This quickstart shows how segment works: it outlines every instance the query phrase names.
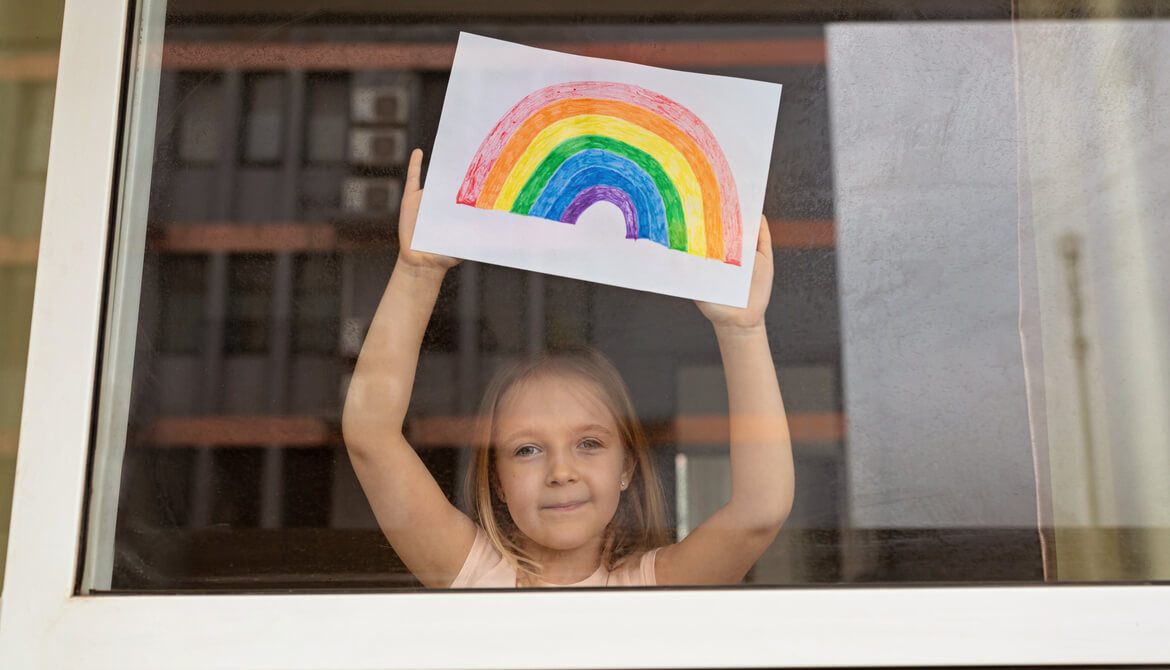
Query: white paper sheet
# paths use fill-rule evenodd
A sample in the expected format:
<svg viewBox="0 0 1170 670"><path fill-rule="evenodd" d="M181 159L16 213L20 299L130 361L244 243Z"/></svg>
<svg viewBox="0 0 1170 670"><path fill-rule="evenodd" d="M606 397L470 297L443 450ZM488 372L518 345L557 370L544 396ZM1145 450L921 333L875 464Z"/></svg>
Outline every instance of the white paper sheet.
<svg viewBox="0 0 1170 670"><path fill-rule="evenodd" d="M738 306L746 306L780 96L780 84L698 74L559 53L461 33L431 160L412 247L423 251L654 292ZM528 216L491 206L528 207Z"/></svg>

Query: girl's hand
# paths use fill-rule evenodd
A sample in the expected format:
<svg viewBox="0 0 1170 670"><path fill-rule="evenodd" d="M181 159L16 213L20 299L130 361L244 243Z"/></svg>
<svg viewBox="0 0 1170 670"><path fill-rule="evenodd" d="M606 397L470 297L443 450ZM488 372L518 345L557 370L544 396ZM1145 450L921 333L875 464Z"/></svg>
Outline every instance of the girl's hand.
<svg viewBox="0 0 1170 670"><path fill-rule="evenodd" d="M765 310L769 301L773 279L773 255L769 229L766 218L761 214L760 229L755 257L748 304L744 309L714 303L695 301L701 311L717 329L727 327L738 329L750 329L763 327Z"/></svg>
<svg viewBox="0 0 1170 670"><path fill-rule="evenodd" d="M411 154L400 209L398 229L400 243L398 261L416 268L446 270L458 264L460 259L414 250L410 247L422 194L420 179L423 154L421 149L415 148Z"/></svg>

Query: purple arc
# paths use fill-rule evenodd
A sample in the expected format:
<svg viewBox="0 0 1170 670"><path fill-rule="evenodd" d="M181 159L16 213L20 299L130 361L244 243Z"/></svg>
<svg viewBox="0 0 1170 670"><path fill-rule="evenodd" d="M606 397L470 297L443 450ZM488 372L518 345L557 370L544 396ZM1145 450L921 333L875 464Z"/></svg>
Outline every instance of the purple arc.
<svg viewBox="0 0 1170 670"><path fill-rule="evenodd" d="M626 225L626 239L637 239L638 233L638 225L636 209L629 195L620 189L609 186L597 185L584 190L577 195L561 215L560 222L575 224L583 212L596 203L602 201L609 202L617 206L622 212Z"/></svg>

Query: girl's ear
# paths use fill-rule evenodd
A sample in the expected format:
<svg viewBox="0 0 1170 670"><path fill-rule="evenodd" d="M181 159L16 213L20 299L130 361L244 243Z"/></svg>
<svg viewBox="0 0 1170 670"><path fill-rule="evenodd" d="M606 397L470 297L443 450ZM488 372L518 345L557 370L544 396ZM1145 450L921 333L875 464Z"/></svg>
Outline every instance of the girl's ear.
<svg viewBox="0 0 1170 670"><path fill-rule="evenodd" d="M632 478L637 466L637 462L633 454L628 447L625 454L623 469L621 473L621 480L624 482L632 482Z"/></svg>

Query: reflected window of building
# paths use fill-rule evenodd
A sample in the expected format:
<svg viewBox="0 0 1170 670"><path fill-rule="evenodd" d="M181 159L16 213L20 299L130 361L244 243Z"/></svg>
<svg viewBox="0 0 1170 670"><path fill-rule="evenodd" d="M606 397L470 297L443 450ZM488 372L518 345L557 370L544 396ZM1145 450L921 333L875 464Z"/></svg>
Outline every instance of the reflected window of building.
<svg viewBox="0 0 1170 670"><path fill-rule="evenodd" d="M129 419L113 550L113 590L417 588L379 529L343 447L339 422L350 375L398 253L397 219L409 149L434 143L458 30L589 55L779 83L784 86L765 202L776 260L768 337L790 420L798 485L794 509L777 539L743 580L757 586L856 583L957 583L1164 579L1169 572L1160 549L1139 557L1135 546L1165 547L1165 513L1124 493L1150 447L1118 426L1125 415L1161 435L1156 411L1114 408L1103 387L1127 397L1167 397L1162 381L1132 388L1093 360L1135 369L1122 350L1153 352L1166 341L1162 234L1135 223L1138 234L1107 244L1092 221L1075 219L1077 245L1054 246L1050 221L1062 217L1060 143L1033 111L1079 100L1075 87L1053 91L1020 64L1051 72L1053 62L1040 37L1006 7L939 7L927 22L872 8L776 9L756 18L735 7L727 15L545 15L503 22L510 9L480 16L319 13L288 25L256 9L223 16L187 1L167 16L148 218L148 232ZM423 343L405 433L450 500L465 510L472 427L487 380L517 357L551 348L589 346L609 356L624 376L662 478L669 538L683 539L730 496L727 398L716 340L694 305L672 298L467 261L446 275ZM1085 195L1093 212L1124 208L1128 222L1143 221L1145 201L1106 190ZM1114 284L1104 248L1134 253L1151 262ZM1102 130L1104 139L1125 138L1155 103ZM1147 167L1150 159L1132 142L1120 154ZM1095 122L1069 115L1065 128L1097 129ZM1133 328L1107 335L1108 314ZM1136 47L1127 55L1140 65L1150 53ZM1136 170L1125 175L1144 187L1151 183Z"/></svg>

